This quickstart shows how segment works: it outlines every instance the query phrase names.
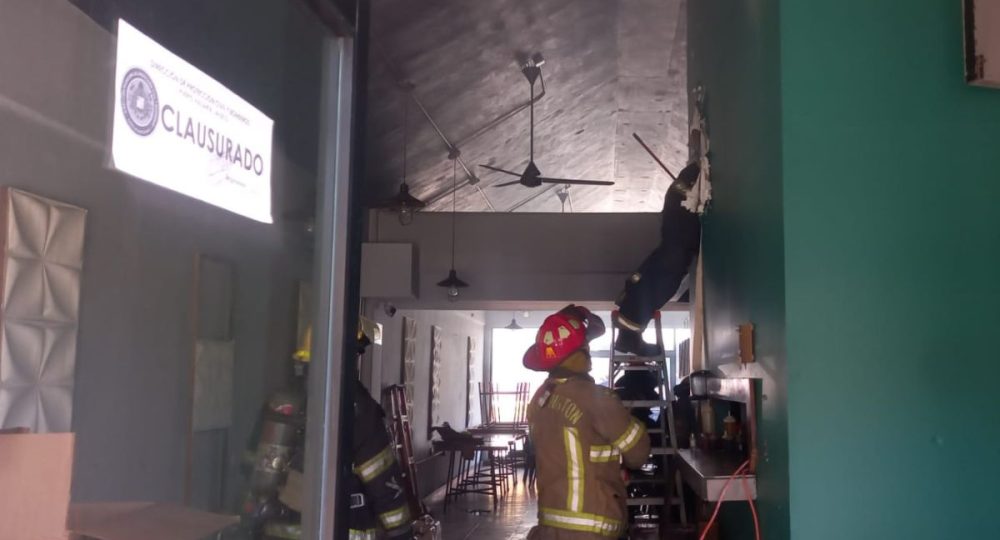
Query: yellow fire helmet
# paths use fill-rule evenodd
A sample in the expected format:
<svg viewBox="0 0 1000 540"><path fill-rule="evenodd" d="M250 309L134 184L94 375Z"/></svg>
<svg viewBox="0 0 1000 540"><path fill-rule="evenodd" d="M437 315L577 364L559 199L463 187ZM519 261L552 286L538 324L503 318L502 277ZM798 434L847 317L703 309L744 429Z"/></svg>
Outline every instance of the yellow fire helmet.
<svg viewBox="0 0 1000 540"><path fill-rule="evenodd" d="M304 363L310 362L311 358L311 340L312 330L311 326L306 329L302 345L293 355L294 360ZM361 327L359 327L356 338L359 354L363 353L368 346L373 342Z"/></svg>
<svg viewBox="0 0 1000 540"><path fill-rule="evenodd" d="M306 329L301 347L293 354L293 358L297 361L304 363L310 362L311 356L311 345L312 327L310 326L306 328Z"/></svg>

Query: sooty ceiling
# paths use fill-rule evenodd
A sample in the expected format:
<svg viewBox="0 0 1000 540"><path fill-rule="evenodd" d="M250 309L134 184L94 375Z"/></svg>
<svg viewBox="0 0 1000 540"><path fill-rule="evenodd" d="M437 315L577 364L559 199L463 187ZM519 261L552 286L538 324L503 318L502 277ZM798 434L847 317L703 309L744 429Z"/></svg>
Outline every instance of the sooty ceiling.
<svg viewBox="0 0 1000 540"><path fill-rule="evenodd" d="M460 150L457 201L458 211L597 212L658 211L670 180L631 137L637 131L673 171L681 169L687 157L686 40L686 0L373 0L367 135L367 173L372 201L395 193L402 175L404 103L410 103L407 175L412 193L427 202L429 211L451 210L452 165L444 138ZM561 185L494 187L512 178L478 167L482 163L520 172L528 163L529 86L519 67L536 52L544 56L543 74L546 93L535 101L535 162L545 176L615 181L612 187L573 186L568 197L559 197ZM424 107L434 123L425 118L416 102ZM407 84L415 100L407 99Z"/></svg>

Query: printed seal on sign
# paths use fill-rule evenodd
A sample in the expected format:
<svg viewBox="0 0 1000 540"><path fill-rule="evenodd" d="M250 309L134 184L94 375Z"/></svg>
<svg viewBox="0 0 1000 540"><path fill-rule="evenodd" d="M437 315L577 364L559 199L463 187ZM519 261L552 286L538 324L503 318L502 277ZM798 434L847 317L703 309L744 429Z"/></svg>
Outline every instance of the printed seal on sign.
<svg viewBox="0 0 1000 540"><path fill-rule="evenodd" d="M132 68L125 75L122 81L121 92L121 104L125 119L128 124L134 132L141 136L146 136L154 131L158 119L159 109L158 98L155 86L146 72L138 68Z"/></svg>

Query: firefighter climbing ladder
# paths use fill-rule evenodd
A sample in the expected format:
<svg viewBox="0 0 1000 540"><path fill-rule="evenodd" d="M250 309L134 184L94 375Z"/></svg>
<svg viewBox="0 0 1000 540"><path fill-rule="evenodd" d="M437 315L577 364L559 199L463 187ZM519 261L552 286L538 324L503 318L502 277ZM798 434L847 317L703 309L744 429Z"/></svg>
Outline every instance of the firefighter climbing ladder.
<svg viewBox="0 0 1000 540"><path fill-rule="evenodd" d="M650 458L658 467L659 476L652 478L631 478L628 487L627 506L638 507L648 516L656 515L651 510L661 508L661 513L656 521L643 520L642 524L654 525L670 521L670 507L675 506L679 508L680 523L687 525L687 519L683 496L682 481L676 463L678 453L672 393L671 366L677 361L676 351L665 351L661 315L658 310L654 315L656 334L656 342L660 352L657 356L643 357L618 352L612 345L609 366L609 383L613 388L615 379L627 371L643 371L655 374L660 400L622 400L627 408L659 408L658 428L648 430L654 443ZM639 485L662 485L661 496L633 496L633 487ZM616 338L616 328L612 325L612 344Z"/></svg>

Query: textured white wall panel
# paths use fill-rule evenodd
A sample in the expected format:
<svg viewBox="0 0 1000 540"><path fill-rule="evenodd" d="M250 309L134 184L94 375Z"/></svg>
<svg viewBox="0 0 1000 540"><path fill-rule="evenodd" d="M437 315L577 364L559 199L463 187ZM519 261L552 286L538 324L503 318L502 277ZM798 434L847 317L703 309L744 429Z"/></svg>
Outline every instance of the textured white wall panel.
<svg viewBox="0 0 1000 540"><path fill-rule="evenodd" d="M0 302L0 427L28 427L37 432L71 431L80 289L86 214L83 209L13 189L3 189L3 296Z"/></svg>

